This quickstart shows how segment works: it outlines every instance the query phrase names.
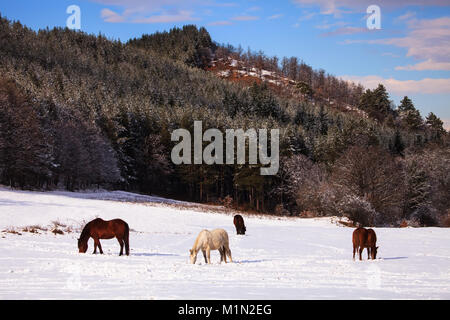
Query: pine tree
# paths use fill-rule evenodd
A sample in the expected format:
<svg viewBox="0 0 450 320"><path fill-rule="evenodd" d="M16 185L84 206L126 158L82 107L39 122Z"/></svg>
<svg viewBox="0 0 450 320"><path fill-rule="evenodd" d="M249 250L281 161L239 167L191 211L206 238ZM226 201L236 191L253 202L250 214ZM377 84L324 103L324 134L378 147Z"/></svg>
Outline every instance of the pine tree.
<svg viewBox="0 0 450 320"><path fill-rule="evenodd" d="M326 111L324 106L322 105L321 105L319 110L318 119L319 131L321 135L327 135L329 126L328 125L328 114Z"/></svg>
<svg viewBox="0 0 450 320"><path fill-rule="evenodd" d="M391 106L391 101L389 100L389 96L383 84L379 84L377 88L372 91L369 89L364 93L360 100L359 108L364 111L372 118L376 119L382 123L387 117L393 113Z"/></svg>
<svg viewBox="0 0 450 320"><path fill-rule="evenodd" d="M405 145L402 139L400 131L397 129L395 132L395 134L393 140L390 144L390 150L393 155L398 156L402 156L404 155Z"/></svg>
<svg viewBox="0 0 450 320"><path fill-rule="evenodd" d="M408 129L411 130L416 131L422 129L423 124L423 120L421 116L419 111L416 109L412 110L409 110L404 113L403 121Z"/></svg>
<svg viewBox="0 0 450 320"><path fill-rule="evenodd" d="M406 111L415 110L414 104L412 103L411 99L410 99L406 96L402 99L398 108L399 113L406 112Z"/></svg>
<svg viewBox="0 0 450 320"><path fill-rule="evenodd" d="M416 109L412 101L406 95L402 100L398 108L399 115L405 128L408 130L417 131L422 129L423 124L423 120L420 114L419 110Z"/></svg>
<svg viewBox="0 0 450 320"><path fill-rule="evenodd" d="M405 212L405 218L409 218L412 213L422 207L429 205L430 201L431 193L431 189L430 180L425 170L421 164L413 156L411 159L407 159L407 162L405 170L406 186Z"/></svg>
<svg viewBox="0 0 450 320"><path fill-rule="evenodd" d="M443 121L433 113L431 112L430 112L426 119L426 124L429 129L431 132L431 139L434 141L440 141L442 138L446 133L445 129L443 127Z"/></svg>
<svg viewBox="0 0 450 320"><path fill-rule="evenodd" d="M0 180L7 185L23 187L41 187L43 181L49 178L52 158L49 154L49 146L45 142L46 137L44 133L35 109L33 109L30 102L19 90L14 82L0 79Z"/></svg>

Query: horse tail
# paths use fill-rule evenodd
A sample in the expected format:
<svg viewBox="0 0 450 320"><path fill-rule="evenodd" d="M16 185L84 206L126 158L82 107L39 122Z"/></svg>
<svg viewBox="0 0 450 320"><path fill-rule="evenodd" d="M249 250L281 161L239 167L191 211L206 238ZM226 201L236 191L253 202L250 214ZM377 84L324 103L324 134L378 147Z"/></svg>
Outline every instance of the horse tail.
<svg viewBox="0 0 450 320"><path fill-rule="evenodd" d="M127 223L125 223L124 238L125 247L126 255L129 255L129 227Z"/></svg>
<svg viewBox="0 0 450 320"><path fill-rule="evenodd" d="M225 234L225 240L223 246L224 251L224 255L227 255L232 263L231 249L230 251L228 236L229 235Z"/></svg>
<svg viewBox="0 0 450 320"><path fill-rule="evenodd" d="M230 246L227 246L226 251L230 260L230 262L232 262L232 258L231 251L229 247Z"/></svg>

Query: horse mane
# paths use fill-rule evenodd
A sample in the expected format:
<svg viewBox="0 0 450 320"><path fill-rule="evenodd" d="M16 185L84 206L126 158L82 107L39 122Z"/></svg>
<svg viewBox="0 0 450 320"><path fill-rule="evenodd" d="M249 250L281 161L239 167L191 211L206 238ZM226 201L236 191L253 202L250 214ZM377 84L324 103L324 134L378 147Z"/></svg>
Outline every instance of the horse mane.
<svg viewBox="0 0 450 320"><path fill-rule="evenodd" d="M200 240L200 234L204 231L200 232L198 236L197 236L192 248L192 251L196 252L198 251L197 248L198 244Z"/></svg>
<svg viewBox="0 0 450 320"><path fill-rule="evenodd" d="M89 238L90 232L90 228L91 222L90 222L86 224L82 231L80 235L79 241L84 241Z"/></svg>
<svg viewBox="0 0 450 320"><path fill-rule="evenodd" d="M202 240L203 236L203 234L208 233L210 233L210 231L205 229L200 232L197 237L192 248L192 249L194 252L198 252L199 248L199 244Z"/></svg>

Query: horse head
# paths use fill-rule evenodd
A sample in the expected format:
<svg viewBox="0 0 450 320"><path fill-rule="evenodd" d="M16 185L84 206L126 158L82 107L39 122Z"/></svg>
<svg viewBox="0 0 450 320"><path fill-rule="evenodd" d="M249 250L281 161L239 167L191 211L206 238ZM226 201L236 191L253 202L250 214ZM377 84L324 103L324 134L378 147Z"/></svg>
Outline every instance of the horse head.
<svg viewBox="0 0 450 320"><path fill-rule="evenodd" d="M377 251L379 247L377 246L378 247L374 247L371 252L372 260L375 260L376 259Z"/></svg>
<svg viewBox="0 0 450 320"><path fill-rule="evenodd" d="M86 240L85 242L80 240L80 238L78 238L78 243L79 253L85 253L87 251L88 247L88 243Z"/></svg>
<svg viewBox="0 0 450 320"><path fill-rule="evenodd" d="M189 248L190 256L190 260L192 264L195 264L196 263L197 255L194 250L190 249Z"/></svg>

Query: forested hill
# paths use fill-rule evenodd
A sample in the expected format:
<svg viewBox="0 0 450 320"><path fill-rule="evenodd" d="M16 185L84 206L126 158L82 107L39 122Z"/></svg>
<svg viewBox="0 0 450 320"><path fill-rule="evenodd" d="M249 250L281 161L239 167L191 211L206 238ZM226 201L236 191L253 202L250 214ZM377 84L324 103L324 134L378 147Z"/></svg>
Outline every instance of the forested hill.
<svg viewBox="0 0 450 320"><path fill-rule="evenodd" d="M339 79L326 73L323 69L315 70L304 62L296 57L287 58L269 57L262 52L252 52L249 48L246 52L240 47L236 48L230 45L219 44L214 42L205 28L198 29L192 25L187 25L181 29L175 28L167 32L160 32L150 35L144 35L140 38L128 41L129 45L135 46L189 65L195 67L214 72L222 77L227 72L233 81L246 85L250 85L254 82L261 83L263 79L275 93L284 97L292 97L302 101L317 102L346 111L357 105L364 89L362 86Z"/></svg>
<svg viewBox="0 0 450 320"><path fill-rule="evenodd" d="M264 80L245 85L220 78L206 70L216 61L230 57L249 64L265 62L268 58L261 54L242 53L239 49L215 44L205 29L190 26L132 40L125 44L98 36L62 29L35 31L0 17L0 183L14 187L43 189L64 188L71 190L97 187L117 188L202 202L218 202L248 210L291 215L345 215L364 224L397 224L403 221L418 224L444 224L449 206L449 158L448 135L442 128L442 122L433 113L423 120L411 100L405 98L399 108L394 110L384 87L353 94L352 98L367 117L354 113L341 112L329 103L339 91L330 91L333 77L317 71L294 73L294 60L291 66L272 64L273 72L289 72L301 94L278 94ZM169 158L173 144L169 135L174 129L185 128L192 132L194 120L203 120L203 128L280 128L281 165L277 176L261 176L257 166L228 165L224 166L190 165L175 166Z"/></svg>

